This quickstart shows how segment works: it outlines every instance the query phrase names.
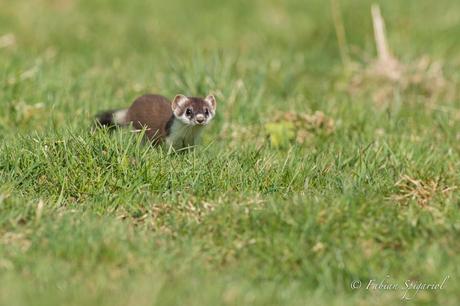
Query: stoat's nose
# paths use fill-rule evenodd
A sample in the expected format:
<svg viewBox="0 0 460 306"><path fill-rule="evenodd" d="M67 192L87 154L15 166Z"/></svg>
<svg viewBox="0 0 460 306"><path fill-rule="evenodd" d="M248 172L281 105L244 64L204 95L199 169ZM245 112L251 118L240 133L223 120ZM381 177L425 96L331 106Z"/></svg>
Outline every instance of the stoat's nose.
<svg viewBox="0 0 460 306"><path fill-rule="evenodd" d="M198 114L196 117L196 121L201 124L202 123L204 122L205 118L202 114Z"/></svg>

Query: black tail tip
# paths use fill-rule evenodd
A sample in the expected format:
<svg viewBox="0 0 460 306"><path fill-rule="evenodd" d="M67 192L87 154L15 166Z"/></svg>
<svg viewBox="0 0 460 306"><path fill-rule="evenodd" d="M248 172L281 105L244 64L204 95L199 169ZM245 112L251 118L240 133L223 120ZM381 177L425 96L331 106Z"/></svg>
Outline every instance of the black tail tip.
<svg viewBox="0 0 460 306"><path fill-rule="evenodd" d="M113 110L109 110L109 111L102 112L96 115L95 121L97 126L102 127L115 127L115 124L113 120L113 115L114 111Z"/></svg>

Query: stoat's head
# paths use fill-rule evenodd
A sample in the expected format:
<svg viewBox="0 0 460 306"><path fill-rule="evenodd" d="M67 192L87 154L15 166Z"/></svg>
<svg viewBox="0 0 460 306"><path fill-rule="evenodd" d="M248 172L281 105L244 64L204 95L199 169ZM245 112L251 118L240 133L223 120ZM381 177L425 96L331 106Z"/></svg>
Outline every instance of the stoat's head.
<svg viewBox="0 0 460 306"><path fill-rule="evenodd" d="M209 95L205 98L192 97L188 97L178 94L174 99L172 103L172 110L176 118L180 120L184 123L191 126L200 125L204 125L208 124L215 115L216 107L216 101L214 95Z"/></svg>

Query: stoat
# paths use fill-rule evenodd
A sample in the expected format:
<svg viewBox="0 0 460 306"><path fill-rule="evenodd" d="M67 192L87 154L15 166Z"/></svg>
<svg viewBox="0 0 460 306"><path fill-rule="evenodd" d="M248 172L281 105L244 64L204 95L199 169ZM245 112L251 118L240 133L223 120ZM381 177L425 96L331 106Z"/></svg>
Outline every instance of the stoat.
<svg viewBox="0 0 460 306"><path fill-rule="evenodd" d="M204 98L194 97L189 97L178 94L171 103L165 96L148 94L150 95L144 95L136 99L129 108L113 111L107 111L98 115L96 119L99 125L111 127L118 126L131 126L136 130L141 130L145 128L145 136L154 144L164 144L171 149L178 150L196 145L203 129L214 117L216 110L216 99L212 94Z"/></svg>

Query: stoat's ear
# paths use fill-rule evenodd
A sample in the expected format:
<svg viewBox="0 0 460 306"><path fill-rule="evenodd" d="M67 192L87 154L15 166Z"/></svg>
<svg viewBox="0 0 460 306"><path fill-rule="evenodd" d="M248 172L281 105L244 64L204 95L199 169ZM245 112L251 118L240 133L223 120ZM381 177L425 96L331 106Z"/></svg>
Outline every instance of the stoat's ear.
<svg viewBox="0 0 460 306"><path fill-rule="evenodd" d="M208 95L204 100L210 104L213 110L214 112L216 108L216 100L214 96L212 95Z"/></svg>
<svg viewBox="0 0 460 306"><path fill-rule="evenodd" d="M172 102L171 106L173 111L174 112L177 108L182 106L188 99L187 97L181 94L177 94L179 95L176 95Z"/></svg>

